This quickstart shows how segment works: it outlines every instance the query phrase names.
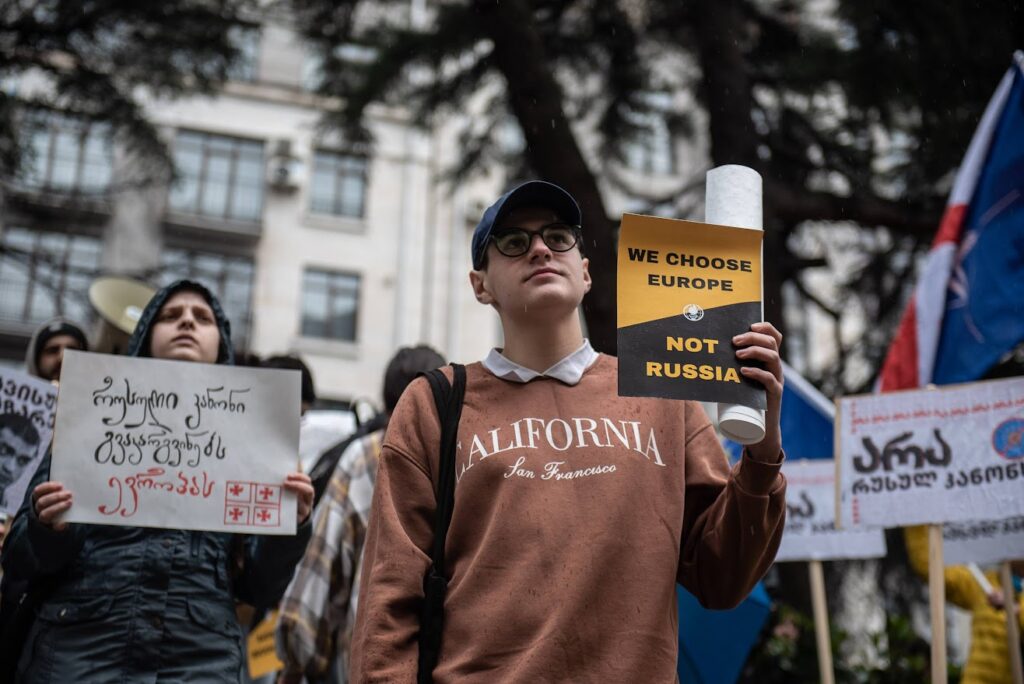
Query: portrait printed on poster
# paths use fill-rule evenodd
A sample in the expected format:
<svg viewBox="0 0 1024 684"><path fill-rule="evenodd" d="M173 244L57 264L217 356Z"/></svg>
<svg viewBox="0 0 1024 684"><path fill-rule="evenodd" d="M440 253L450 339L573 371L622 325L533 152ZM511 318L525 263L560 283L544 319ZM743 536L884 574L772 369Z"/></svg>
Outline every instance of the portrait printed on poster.
<svg viewBox="0 0 1024 684"><path fill-rule="evenodd" d="M57 397L57 388L47 382L26 374L5 370L0 376L0 510L6 515L14 515L25 497L25 492L50 443Z"/></svg>
<svg viewBox="0 0 1024 684"><path fill-rule="evenodd" d="M24 373L5 370L0 376L0 511L7 515L13 515L21 504L27 487L50 443L53 430L57 393L56 387L49 383Z"/></svg>

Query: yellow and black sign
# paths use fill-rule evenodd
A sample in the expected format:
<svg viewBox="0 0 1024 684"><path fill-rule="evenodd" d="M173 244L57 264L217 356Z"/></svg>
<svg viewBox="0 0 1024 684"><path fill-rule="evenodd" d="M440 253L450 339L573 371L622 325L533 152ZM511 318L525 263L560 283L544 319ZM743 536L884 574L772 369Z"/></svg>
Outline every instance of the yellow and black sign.
<svg viewBox="0 0 1024 684"><path fill-rule="evenodd" d="M247 641L248 665L250 678L257 679L266 675L283 669L283 664L276 654L274 636L279 612L275 610L269 614L249 633Z"/></svg>
<svg viewBox="0 0 1024 684"><path fill-rule="evenodd" d="M762 231L662 218L629 214L623 216L618 252L618 315L619 395L642 396L730 403L765 409L765 395L762 384L743 378L731 337L749 330L751 324L762 320L762 289L761 256Z"/></svg>

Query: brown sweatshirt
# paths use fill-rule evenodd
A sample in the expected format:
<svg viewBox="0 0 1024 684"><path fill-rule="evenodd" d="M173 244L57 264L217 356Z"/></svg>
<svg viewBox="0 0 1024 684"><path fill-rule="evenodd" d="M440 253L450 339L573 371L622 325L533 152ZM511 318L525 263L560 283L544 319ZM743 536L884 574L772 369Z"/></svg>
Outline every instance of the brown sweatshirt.
<svg viewBox="0 0 1024 684"><path fill-rule="evenodd" d="M731 608L743 599L772 562L782 535L785 510L785 482L778 465L758 462L745 455L732 473L707 416L698 403L617 396L617 359L602 354L574 387L546 377L522 385L497 378L478 363L467 367L467 386L457 449L455 507L445 549L449 576L442 650L434 682L674 682L679 637L675 582L680 582L710 608ZM419 611L431 547L440 428L429 385L420 378L405 392L392 417L383 449L365 550L364 573L352 650L351 679L355 682L414 682L417 670Z"/></svg>

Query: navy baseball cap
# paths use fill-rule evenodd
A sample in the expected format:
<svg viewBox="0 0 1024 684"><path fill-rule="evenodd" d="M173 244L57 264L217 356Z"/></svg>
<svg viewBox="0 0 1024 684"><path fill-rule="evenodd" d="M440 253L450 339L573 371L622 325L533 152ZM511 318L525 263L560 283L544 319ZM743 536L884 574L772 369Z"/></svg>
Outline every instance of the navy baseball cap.
<svg viewBox="0 0 1024 684"><path fill-rule="evenodd" d="M485 211L473 234L471 250L474 271L482 267L489 239L495 226L512 210L524 207L539 207L552 210L561 220L574 225L581 225L582 221L581 211L577 202L566 190L549 182L534 180L521 184L503 195Z"/></svg>

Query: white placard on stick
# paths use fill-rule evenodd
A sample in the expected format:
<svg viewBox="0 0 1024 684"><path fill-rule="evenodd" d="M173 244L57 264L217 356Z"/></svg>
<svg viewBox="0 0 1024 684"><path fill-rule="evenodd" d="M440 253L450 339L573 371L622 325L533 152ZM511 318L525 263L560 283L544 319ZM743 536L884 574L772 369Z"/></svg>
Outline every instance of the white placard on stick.
<svg viewBox="0 0 1024 684"><path fill-rule="evenodd" d="M1024 560L1024 515L1000 520L978 521L963 523L948 523L943 526L944 550L944 560L946 565L957 565L975 563L984 565L1016 560Z"/></svg>
<svg viewBox="0 0 1024 684"><path fill-rule="evenodd" d="M785 460L782 469L787 481L787 512L785 529L775 562L874 558L886 556L886 547L883 530L877 529L840 530L835 529L835 463L831 460Z"/></svg>
<svg viewBox="0 0 1024 684"><path fill-rule="evenodd" d="M836 433L837 452L840 463L837 500L841 527L894 526L972 521L1024 515L1024 498L1020 494L1024 479L1024 377L921 390L849 397L840 399Z"/></svg>
<svg viewBox="0 0 1024 684"><path fill-rule="evenodd" d="M64 519L70 522L269 534L295 534L296 525L296 497L281 487L288 473L297 471L300 394L300 375L294 371L237 367L70 352L65 352L57 411L51 477L73 493L74 503Z"/></svg>
<svg viewBox="0 0 1024 684"><path fill-rule="evenodd" d="M14 514L22 502L27 487L50 443L53 429L57 391L52 384L30 375L5 369L0 374L0 512L9 515Z"/></svg>

